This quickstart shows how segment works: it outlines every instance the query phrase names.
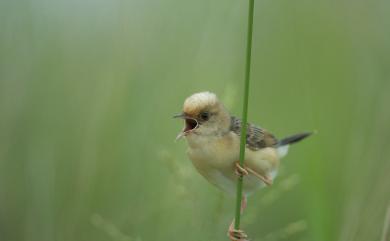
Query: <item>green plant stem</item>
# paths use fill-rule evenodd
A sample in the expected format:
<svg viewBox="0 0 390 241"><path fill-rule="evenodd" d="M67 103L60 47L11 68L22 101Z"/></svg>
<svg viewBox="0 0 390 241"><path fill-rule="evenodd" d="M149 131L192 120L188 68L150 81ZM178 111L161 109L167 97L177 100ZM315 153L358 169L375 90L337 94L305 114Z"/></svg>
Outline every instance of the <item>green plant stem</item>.
<svg viewBox="0 0 390 241"><path fill-rule="evenodd" d="M247 130L247 114L248 110L249 88L250 73L251 63L252 36L253 28L254 1L255 0L249 0L248 22L247 35L246 59L245 76L244 98L243 103L242 122L241 131L240 150L239 161L241 166L243 166L245 157L246 136ZM236 203L235 222L234 226L237 231L240 226L241 207L242 197L243 176L241 175L238 179L236 192Z"/></svg>

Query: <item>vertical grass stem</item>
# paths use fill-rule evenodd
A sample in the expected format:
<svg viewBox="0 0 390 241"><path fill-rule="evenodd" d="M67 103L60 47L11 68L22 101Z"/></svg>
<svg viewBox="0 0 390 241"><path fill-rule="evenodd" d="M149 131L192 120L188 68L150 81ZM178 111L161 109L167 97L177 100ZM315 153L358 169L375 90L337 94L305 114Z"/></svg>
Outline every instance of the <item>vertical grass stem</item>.
<svg viewBox="0 0 390 241"><path fill-rule="evenodd" d="M254 0L248 0L249 2L248 18L247 39L246 53L245 76L244 98L243 100L242 123L241 137L240 144L240 153L239 157L240 165L243 166L245 157L246 136L247 130L247 114L248 110L249 88L251 63L252 36L253 28L254 3ZM235 218L235 222L234 227L238 230L240 226L241 206L242 199L242 195L243 177L239 176L237 184L236 203Z"/></svg>

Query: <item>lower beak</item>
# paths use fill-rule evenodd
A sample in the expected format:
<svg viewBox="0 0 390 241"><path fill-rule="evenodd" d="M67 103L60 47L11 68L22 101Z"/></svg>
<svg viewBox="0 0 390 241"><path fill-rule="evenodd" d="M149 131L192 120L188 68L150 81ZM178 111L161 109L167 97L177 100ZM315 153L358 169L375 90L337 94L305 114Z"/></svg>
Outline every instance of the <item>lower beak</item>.
<svg viewBox="0 0 390 241"><path fill-rule="evenodd" d="M185 120L185 125L186 125L182 131L177 135L176 140L180 139L186 135L190 132L198 127L198 123L197 120L191 117L184 113L179 113L181 114L174 115L173 118L180 118Z"/></svg>
<svg viewBox="0 0 390 241"><path fill-rule="evenodd" d="M180 132L175 139L175 141L176 141L180 139L185 136L185 132Z"/></svg>

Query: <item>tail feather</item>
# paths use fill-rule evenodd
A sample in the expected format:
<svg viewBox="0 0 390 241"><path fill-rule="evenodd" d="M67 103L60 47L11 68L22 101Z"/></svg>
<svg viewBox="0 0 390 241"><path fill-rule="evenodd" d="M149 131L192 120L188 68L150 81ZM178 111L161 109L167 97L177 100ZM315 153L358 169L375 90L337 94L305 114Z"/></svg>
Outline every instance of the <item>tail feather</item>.
<svg viewBox="0 0 390 241"><path fill-rule="evenodd" d="M278 146L283 146L295 143L300 141L304 139L314 133L310 132L303 132L305 133L301 133L290 136L283 139L278 142Z"/></svg>

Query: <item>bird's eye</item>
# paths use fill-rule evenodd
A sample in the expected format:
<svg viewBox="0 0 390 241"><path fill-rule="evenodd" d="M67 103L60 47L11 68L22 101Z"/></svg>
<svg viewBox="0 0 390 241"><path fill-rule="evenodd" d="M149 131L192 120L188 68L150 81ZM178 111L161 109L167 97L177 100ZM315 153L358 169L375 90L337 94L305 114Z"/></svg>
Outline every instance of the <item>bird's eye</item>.
<svg viewBox="0 0 390 241"><path fill-rule="evenodd" d="M210 116L209 112L203 112L200 114L200 118L205 121L207 121L208 120Z"/></svg>

